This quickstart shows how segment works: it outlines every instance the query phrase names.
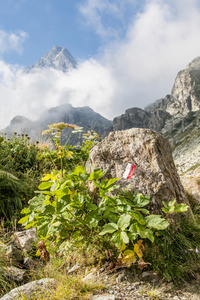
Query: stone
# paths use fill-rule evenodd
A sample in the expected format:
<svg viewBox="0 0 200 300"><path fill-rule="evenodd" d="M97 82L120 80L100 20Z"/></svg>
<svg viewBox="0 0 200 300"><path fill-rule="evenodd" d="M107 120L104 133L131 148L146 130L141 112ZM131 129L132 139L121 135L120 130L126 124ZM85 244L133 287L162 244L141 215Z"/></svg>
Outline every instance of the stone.
<svg viewBox="0 0 200 300"><path fill-rule="evenodd" d="M5 254L11 264L16 265L18 265L22 263L24 258L22 253L15 245L11 244L7 246L6 246L5 250Z"/></svg>
<svg viewBox="0 0 200 300"><path fill-rule="evenodd" d="M23 262L23 266L27 269L33 269L36 265L35 261L29 257L26 257Z"/></svg>
<svg viewBox="0 0 200 300"><path fill-rule="evenodd" d="M95 277L94 272L91 272L85 276L82 280L83 282L90 281L94 281Z"/></svg>
<svg viewBox="0 0 200 300"><path fill-rule="evenodd" d="M80 265L78 264L74 265L70 270L69 268L68 273L72 273L78 271L76 270L80 269Z"/></svg>
<svg viewBox="0 0 200 300"><path fill-rule="evenodd" d="M22 299L22 295L24 297L28 297L28 299L32 299L33 297L37 295L37 293L46 291L47 292L50 288L55 287L56 283L55 279L45 278L44 279L33 281L21 286L16 288L12 290L1 298L1 300L18 300Z"/></svg>
<svg viewBox="0 0 200 300"><path fill-rule="evenodd" d="M92 297L92 300L115 300L116 299L114 295L96 295Z"/></svg>
<svg viewBox="0 0 200 300"><path fill-rule="evenodd" d="M33 245L33 244L37 239L37 233L36 228L33 227L23 231L17 232L14 233L15 242L21 247L23 251L28 252L32 249Z"/></svg>
<svg viewBox="0 0 200 300"><path fill-rule="evenodd" d="M143 272L142 275L141 274L143 280L148 281L152 281L156 282L160 280L160 278L158 272L150 271L146 271L148 272Z"/></svg>
<svg viewBox="0 0 200 300"><path fill-rule="evenodd" d="M8 278L18 282L20 282L24 280L26 275L26 271L15 267L13 266L9 267L8 267L6 271L6 275Z"/></svg>
<svg viewBox="0 0 200 300"><path fill-rule="evenodd" d="M168 202L176 198L177 203L184 203L189 205L186 195L176 170L172 156L172 152L170 144L167 139L160 134L149 129L133 128L128 130L112 132L104 140L99 143L90 151L88 160L86 166L87 172L90 173L92 166L103 170L107 170L106 177L109 178L119 178L117 184L119 184L121 188L132 193L137 191L145 195L150 196L151 201L149 207L150 213L162 213L161 209L163 206L162 201ZM129 163L136 166L133 176L129 179L122 178ZM94 186L90 186L90 191L94 191Z"/></svg>

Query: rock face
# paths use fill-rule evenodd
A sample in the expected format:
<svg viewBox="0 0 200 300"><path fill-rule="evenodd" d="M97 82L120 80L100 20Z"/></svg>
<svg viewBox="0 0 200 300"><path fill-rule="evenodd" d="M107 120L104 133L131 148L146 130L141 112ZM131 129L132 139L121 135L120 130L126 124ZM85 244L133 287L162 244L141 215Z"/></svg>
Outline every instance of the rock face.
<svg viewBox="0 0 200 300"><path fill-rule="evenodd" d="M167 112L160 109L157 110L153 112L149 112L141 109L139 108L131 108L126 110L124 114L119 117L114 118L113 123L113 129L114 131L118 130L122 130L132 128L147 128L160 132L161 130L164 126L166 119L170 116Z"/></svg>
<svg viewBox="0 0 200 300"><path fill-rule="evenodd" d="M107 170L106 177L111 178L119 178L118 182L122 188L128 190L132 193L138 191L151 197L150 211L154 213L161 213L162 201L168 202L175 199L176 197L177 203L184 203L188 204L188 201L178 175L173 161L170 143L160 134L148 129L142 129L135 128L127 130L112 132L101 142L90 151L89 158L87 162L87 171L90 172L92 164L96 168L100 167L104 170ZM136 165L135 171L133 175L130 179L124 179L123 176L128 163Z"/></svg>

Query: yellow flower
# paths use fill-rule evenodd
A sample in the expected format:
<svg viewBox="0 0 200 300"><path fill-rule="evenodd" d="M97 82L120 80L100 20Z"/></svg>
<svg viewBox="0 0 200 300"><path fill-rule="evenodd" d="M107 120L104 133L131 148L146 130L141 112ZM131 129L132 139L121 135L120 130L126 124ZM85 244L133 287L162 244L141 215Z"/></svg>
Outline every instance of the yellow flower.
<svg viewBox="0 0 200 300"><path fill-rule="evenodd" d="M49 129L48 129L44 131L43 130L42 135L51 134L53 133L53 130Z"/></svg>

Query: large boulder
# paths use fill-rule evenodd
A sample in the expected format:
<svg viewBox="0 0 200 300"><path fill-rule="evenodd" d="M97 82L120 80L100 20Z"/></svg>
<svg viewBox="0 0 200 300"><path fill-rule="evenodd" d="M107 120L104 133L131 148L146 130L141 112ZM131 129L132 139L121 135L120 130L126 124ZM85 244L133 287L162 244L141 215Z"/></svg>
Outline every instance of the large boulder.
<svg viewBox="0 0 200 300"><path fill-rule="evenodd" d="M151 213L162 213L161 209L163 206L162 201L168 202L176 198L177 203L185 203L189 205L186 195L176 170L172 156L172 152L170 144L167 139L160 134L149 129L132 128L128 130L111 132L105 139L94 147L90 152L86 167L88 172L90 172L93 165L96 169L99 167L104 170L107 170L106 177L111 178L119 178L118 184L124 189L133 193L137 190L143 194L151 197L150 207L149 208ZM129 172L128 167L132 167L132 173L128 177Z"/></svg>

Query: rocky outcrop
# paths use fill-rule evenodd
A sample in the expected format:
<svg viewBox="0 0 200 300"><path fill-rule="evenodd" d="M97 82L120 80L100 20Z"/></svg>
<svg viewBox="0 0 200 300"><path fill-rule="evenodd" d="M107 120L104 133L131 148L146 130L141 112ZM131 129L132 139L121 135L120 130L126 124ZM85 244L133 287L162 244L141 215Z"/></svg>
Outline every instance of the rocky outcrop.
<svg viewBox="0 0 200 300"><path fill-rule="evenodd" d="M16 288L12 290L1 298L1 300L14 300L22 299L22 297L30 299L37 297L37 295L41 294L43 291L43 293L47 292L53 287L55 287L56 283L55 279L45 278L44 279L33 281L21 286Z"/></svg>
<svg viewBox="0 0 200 300"><path fill-rule="evenodd" d="M147 128L160 132L161 130L164 126L166 119L169 118L169 114L163 110L161 109L156 110L152 112L146 111L140 108L131 108L126 110L124 114L120 116L113 119L113 129L114 131L127 129L134 128Z"/></svg>
<svg viewBox="0 0 200 300"><path fill-rule="evenodd" d="M176 115L174 114L180 113L185 116L190 112L198 111L200 108L200 57L196 57L192 62L187 65L185 69L179 72L175 80L172 90L171 95L168 95L164 98L158 100L154 103L146 107L146 111L153 111L157 109L163 109L171 115Z"/></svg>
<svg viewBox="0 0 200 300"><path fill-rule="evenodd" d="M98 144L90 151L89 158L87 162L87 171L90 172L93 164L95 168L99 167L104 170L107 170L106 177L111 178L119 178L120 187L131 192L138 191L151 197L150 207L150 211L156 213L161 213L162 201L168 202L176 197L177 203L184 203L188 204L188 201L176 170L172 156L171 146L167 139L158 133L148 129L140 129L134 128L128 130L112 132L102 142ZM128 164L137 166L131 179L124 179L123 175Z"/></svg>

